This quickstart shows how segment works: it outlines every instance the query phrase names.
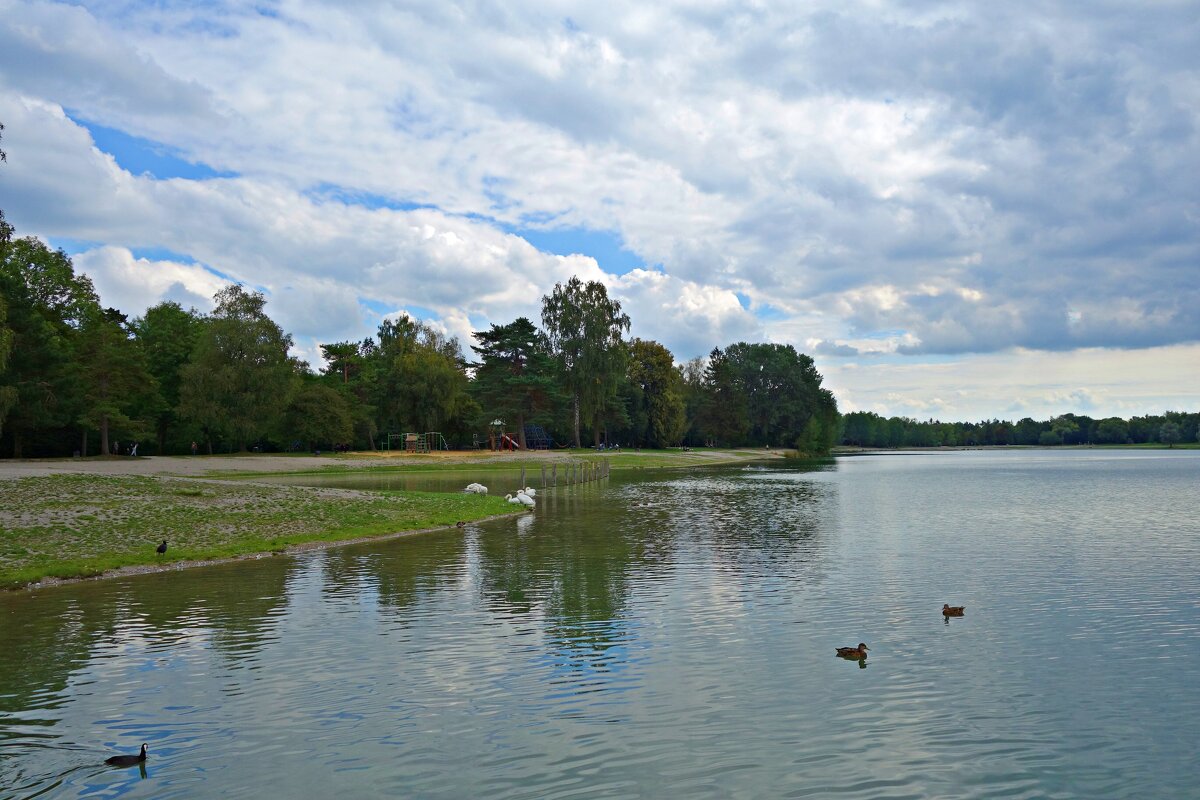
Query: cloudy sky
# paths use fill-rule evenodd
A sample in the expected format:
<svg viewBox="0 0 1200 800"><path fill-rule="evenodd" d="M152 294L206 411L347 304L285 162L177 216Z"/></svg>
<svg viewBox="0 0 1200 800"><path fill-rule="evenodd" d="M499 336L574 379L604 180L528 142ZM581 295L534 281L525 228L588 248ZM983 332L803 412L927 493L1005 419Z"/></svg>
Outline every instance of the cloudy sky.
<svg viewBox="0 0 1200 800"><path fill-rule="evenodd" d="M603 281L633 319L633 335L664 342L681 361L740 340L790 343L813 356L843 409L950 419L1041 417L1068 411L1123 416L1200 406L1200 2L823 2L363 2L349 5L314 2L0 2L0 116L9 163L0 168L0 206L21 234L35 234L68 251L108 304L135 315L166 297L207 312L219 286L234 280L266 292L269 311L315 366L318 343L369 336L385 315L408 312L470 342L470 331L523 316L539 321L540 297L572 275Z"/></svg>

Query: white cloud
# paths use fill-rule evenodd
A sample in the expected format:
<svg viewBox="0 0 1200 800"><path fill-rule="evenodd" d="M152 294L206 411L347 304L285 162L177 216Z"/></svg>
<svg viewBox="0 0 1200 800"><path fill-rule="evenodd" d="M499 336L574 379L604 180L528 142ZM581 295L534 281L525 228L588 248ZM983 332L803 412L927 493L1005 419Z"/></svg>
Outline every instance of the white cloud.
<svg viewBox="0 0 1200 800"><path fill-rule="evenodd" d="M165 300L177 302L186 309L193 307L204 313L212 309L212 296L229 283L198 265L134 257L127 248L104 246L75 255L72 259L77 272L88 275L92 280L103 304L119 308L130 316L141 316L147 308Z"/></svg>
<svg viewBox="0 0 1200 800"><path fill-rule="evenodd" d="M929 355L1165 347L1200 341L1200 188L1193 176L1200 173L1200 20L1187 5L1156 4L1131 15L1121 7L883 6L873 3L757 3L752 9L690 4L515 4L467 12L452 4L343 6L296 0L263 15L250 6L99 4L88 7L0 0L0 111L10 163L0 169L0 205L21 232L85 241L93 269L107 269L114 296L137 302L170 288L121 284L116 252L166 249L268 292L281 322L305 342L369 335L380 309L415 309L464 341L469 330L538 314L541 295L572 274L604 281L634 319L634 334L663 341L682 359L740 339L762 338L816 348L822 356L926 364ZM159 141L181 156L238 176L204 181L133 176L100 152L70 115ZM513 231L577 227L614 232L647 266L620 276L589 258L541 253ZM964 402L940 390L924 396L944 398L947 414ZM1067 393L1094 383L1062 380L1053 390ZM846 396L883 403L866 385ZM921 386L896 400L915 409Z"/></svg>

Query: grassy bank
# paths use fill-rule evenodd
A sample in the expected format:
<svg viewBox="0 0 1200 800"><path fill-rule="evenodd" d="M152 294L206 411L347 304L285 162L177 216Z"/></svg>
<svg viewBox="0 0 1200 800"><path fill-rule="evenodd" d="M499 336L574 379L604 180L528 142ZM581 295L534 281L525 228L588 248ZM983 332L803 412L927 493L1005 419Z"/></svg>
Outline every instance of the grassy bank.
<svg viewBox="0 0 1200 800"><path fill-rule="evenodd" d="M277 551L302 542L343 540L451 525L513 511L503 498L453 494L374 492L261 485L200 479L64 474L0 482L5 501L0 509L0 587L14 588L48 577L85 577L128 566L226 558L245 554ZM166 556L159 556L154 548L164 538L170 542Z"/></svg>
<svg viewBox="0 0 1200 800"><path fill-rule="evenodd" d="M540 478L541 466L557 466L560 475L569 463L609 461L612 471L650 469L681 469L742 463L783 457L784 453L778 450L701 448L695 449L598 451L589 448L581 449L508 453L502 456L486 451L469 451L374 458L369 461L360 453L361 459L311 468L273 470L269 471L221 470L218 459L213 459L211 470L205 473L205 477L251 480L260 475L287 475L423 473L460 473L464 478L464 485L489 473L514 473L526 468L528 483Z"/></svg>

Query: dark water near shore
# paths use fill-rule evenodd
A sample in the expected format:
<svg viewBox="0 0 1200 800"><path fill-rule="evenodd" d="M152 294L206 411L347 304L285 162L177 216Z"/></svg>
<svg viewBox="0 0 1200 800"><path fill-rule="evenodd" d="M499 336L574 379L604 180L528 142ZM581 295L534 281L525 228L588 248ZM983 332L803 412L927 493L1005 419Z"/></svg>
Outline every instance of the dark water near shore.
<svg viewBox="0 0 1200 800"><path fill-rule="evenodd" d="M1200 738L1200 452L1022 451L856 457L806 471L772 465L611 480L541 495L534 514L384 543L0 596L0 797L406 797L410 798L785 797L1199 797L1200 775L1193 756ZM143 740L151 746L145 774L100 763L113 751L134 752ZM872 648L865 666L835 658L833 648L863 641ZM966 617L945 622L941 603L966 604Z"/></svg>

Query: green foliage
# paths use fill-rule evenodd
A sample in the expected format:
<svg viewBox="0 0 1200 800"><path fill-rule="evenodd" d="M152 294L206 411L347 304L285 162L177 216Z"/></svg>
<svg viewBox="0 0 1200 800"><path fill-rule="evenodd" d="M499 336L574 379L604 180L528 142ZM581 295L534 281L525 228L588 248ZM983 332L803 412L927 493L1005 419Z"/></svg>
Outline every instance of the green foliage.
<svg viewBox="0 0 1200 800"><path fill-rule="evenodd" d="M62 250L52 250L36 238L30 237L14 240L10 236L0 242L0 294L7 302L5 326L11 347L5 369L0 374L0 396L6 397L7 417L0 419L0 426L11 439L13 457L23 456L25 444L45 432L61 428L73 421L82 398L77 373L76 348L84 319L99 312L99 304L89 278L75 275L71 261Z"/></svg>
<svg viewBox="0 0 1200 800"><path fill-rule="evenodd" d="M215 294L216 310L205 320L189 364L182 369L180 393L180 413L198 423L207 434L210 450L213 435L228 434L242 451L248 442L276 427L280 411L286 404L293 374L293 364L287 354L292 340L264 313L265 299L261 293L245 291L241 286L231 285Z"/></svg>
<svg viewBox="0 0 1200 800"><path fill-rule="evenodd" d="M700 411L701 426L708 437L716 441L739 445L793 445L811 455L824 454L836 440L839 419L835 400L829 391L821 387L821 378L810 356L798 353L791 345L737 343L723 350L714 350L710 356L704 382L708 395Z"/></svg>
<svg viewBox="0 0 1200 800"><path fill-rule="evenodd" d="M143 351L133 339L123 314L113 308L91 313L82 324L77 348L78 378L84 391L78 421L89 429L100 429L101 453L108 453L110 428L114 426L133 438L141 438L144 428L129 414L142 398L157 394L157 383L146 369Z"/></svg>
<svg viewBox="0 0 1200 800"><path fill-rule="evenodd" d="M1162 427L1166 422L1178 426L1181 441L1189 441L1200 429L1200 413L1167 412L1161 416L1134 417L1126 421L1115 416L1098 421L1083 415L1066 414L1041 422L1026 417L1015 423L993 420L975 423L965 422L946 423L930 420L924 422L898 417L886 419L870 412L853 412L844 416L841 443L848 445L875 447L913 447L1002 445L1045 446L1097 444L1108 445L1169 443L1162 438Z"/></svg>
<svg viewBox="0 0 1200 800"><path fill-rule="evenodd" d="M1159 432L1159 441L1171 447L1182 438L1182 432L1179 425L1173 422L1168 421L1161 426Z"/></svg>
<svg viewBox="0 0 1200 800"><path fill-rule="evenodd" d="M488 419L500 418L515 426L521 448L526 447L524 426L528 423L540 422L539 415L552 410L561 400L548 341L527 318L522 317L507 325L492 325L489 331L474 331L474 337L480 344L471 348L481 359L474 366L472 390L477 401Z"/></svg>
<svg viewBox="0 0 1200 800"><path fill-rule="evenodd" d="M146 412L153 420L157 436L159 454L167 450L167 437L179 421L178 407L180 403L183 369L189 362L203 326L203 321L194 309L186 311L176 302L162 302L148 309L143 317L134 320L132 326L144 355L146 368L155 381L157 391L147 405Z"/></svg>
<svg viewBox="0 0 1200 800"><path fill-rule="evenodd" d="M1128 424L1122 419L1117 417L1103 419L1097 426L1095 441L1102 444L1125 444L1129 438Z"/></svg>
<svg viewBox="0 0 1200 800"><path fill-rule="evenodd" d="M478 412L478 406L468 393L468 380L456 340L446 337L431 326L406 317L395 320L385 320L378 331L379 343L364 342L364 369L368 398L376 410L378 429L393 432L460 431Z"/></svg>
<svg viewBox="0 0 1200 800"><path fill-rule="evenodd" d="M634 441L640 445L660 448L679 445L687 428L684 380L680 371L675 367L672 355L668 349L658 342L636 339L630 344L629 367L630 382L637 389L635 407L629 412L634 421Z"/></svg>
<svg viewBox="0 0 1200 800"><path fill-rule="evenodd" d="M12 407L16 404L18 397L17 389L13 386L3 384L3 382L12 348L14 336L12 329L7 325L7 303L0 295L0 433L3 433L3 423Z"/></svg>
<svg viewBox="0 0 1200 800"><path fill-rule="evenodd" d="M346 396L335 389L312 380L304 380L293 394L285 413L284 431L286 437L304 442L306 450L325 445L331 448L335 444L349 442L353 434L353 416Z"/></svg>
<svg viewBox="0 0 1200 800"><path fill-rule="evenodd" d="M574 404L573 425L575 446L579 448L581 417L592 423L595 444L599 442L602 418L624 375L627 350L621 336L630 329L630 318L621 312L620 302L609 298L604 284L594 281L584 284L575 276L565 284L557 284L551 294L542 297L542 320L550 343L564 377L564 385Z"/></svg>

